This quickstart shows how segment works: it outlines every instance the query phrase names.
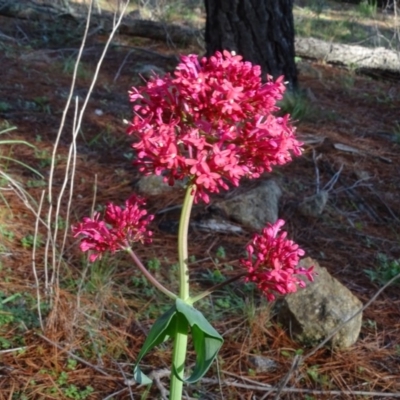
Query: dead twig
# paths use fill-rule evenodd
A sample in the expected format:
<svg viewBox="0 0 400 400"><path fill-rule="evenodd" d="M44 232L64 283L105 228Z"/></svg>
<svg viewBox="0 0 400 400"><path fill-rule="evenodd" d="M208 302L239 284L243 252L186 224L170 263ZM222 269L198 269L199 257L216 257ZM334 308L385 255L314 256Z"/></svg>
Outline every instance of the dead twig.
<svg viewBox="0 0 400 400"><path fill-rule="evenodd" d="M223 385L232 387L241 388L249 390L260 391L262 392L269 391L261 398L264 399L272 392L278 391L286 393L292 393L303 394L331 396L334 395L340 396L341 395L364 396L374 396L392 398L400 398L400 392L391 393L375 392L364 391L342 390L319 390L309 389L287 388L280 388L276 387L272 388L266 387L258 382L254 381L253 380L254 384L250 384L240 383L229 379L221 381ZM202 381L209 384L217 384L219 383L217 379L207 378L203 378Z"/></svg>

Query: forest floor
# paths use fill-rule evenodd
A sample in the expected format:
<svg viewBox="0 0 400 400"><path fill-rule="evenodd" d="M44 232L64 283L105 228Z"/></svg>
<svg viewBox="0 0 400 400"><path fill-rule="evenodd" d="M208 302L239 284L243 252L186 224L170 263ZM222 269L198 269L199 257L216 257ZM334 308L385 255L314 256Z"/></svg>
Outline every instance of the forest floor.
<svg viewBox="0 0 400 400"><path fill-rule="evenodd" d="M169 70L173 54L202 53L202 48L171 48L160 42L117 35L107 53L79 130L70 222L66 224L70 185L59 203L58 238L46 247L47 230L30 209L39 210L42 191L46 192L40 214L46 224L48 213L48 183L51 178L53 219L68 165L75 100L71 103L55 157L53 150L68 95L81 32L70 32L67 27L0 17L1 36L0 129L17 128L0 136L0 362L0 399L115 399L160 398L156 384L149 389L126 384L148 329L165 307L162 297L149 287L123 255L105 259L90 267L70 232L70 225L108 201L123 203L132 193L140 174L131 166L129 140L123 120L132 117L127 91L139 82L137 71L139 65L151 64ZM261 179L275 178L284 192L279 210L291 238L366 304L389 278L400 272L400 172L400 82L372 79L341 68L299 59L299 80L303 95L290 105L290 98L284 102L285 109L292 111L299 138L305 143L303 156ZM219 292L201 306L225 340L217 361L200 384L188 386L187 391L191 398L212 399L253 399L274 398L276 391L266 397L269 390L279 384L291 368L296 355L308 356L314 348L303 348L275 322L271 307L254 293L235 283L232 288ZM375 399L400 397L400 291L398 282L385 289L364 311L361 334L356 344L345 351L334 351L326 347L319 349L293 370L281 393L282 399ZM190 268L195 287L214 284L219 275L230 276L253 232L238 235L192 231L189 245L193 263ZM154 244L137 250L159 278L175 289L176 234L165 230L168 213L158 214L153 224ZM107 37L94 32L86 44L74 92L82 104ZM297 210L298 204L306 197L315 194L318 188L329 189L329 201L320 217L304 217ZM183 191L177 189L169 194L147 199L151 214L182 203ZM144 359L144 370L167 368L171 355L170 347L165 344ZM275 361L275 368L265 373L256 372L248 359L254 353ZM5 140L21 140L30 144L7 144ZM197 207L194 216L200 216L208 210ZM244 191L256 182L247 182L239 189ZM50 218L50 229L54 233L55 221ZM67 241L60 254L64 232ZM38 316L38 292L42 299ZM53 303L50 309L46 302L50 297Z"/></svg>

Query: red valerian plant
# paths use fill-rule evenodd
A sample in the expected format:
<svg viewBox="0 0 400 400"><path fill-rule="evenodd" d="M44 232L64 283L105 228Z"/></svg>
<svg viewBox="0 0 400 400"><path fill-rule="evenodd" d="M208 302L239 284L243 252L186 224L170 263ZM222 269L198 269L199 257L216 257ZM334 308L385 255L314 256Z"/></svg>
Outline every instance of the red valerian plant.
<svg viewBox="0 0 400 400"><path fill-rule="evenodd" d="M296 155L301 155L301 143L296 140L293 127L289 123L288 117L276 117L272 113L278 110L276 102L282 99L285 88L282 77L273 82L269 76L267 82L263 84L261 78L261 67L242 61L242 57L225 51L208 58L203 58L199 61L196 55L183 56L173 75L167 75L162 78L156 77L148 81L145 87L131 89L130 96L135 114L127 133L137 138L132 147L137 151L137 158L134 162L144 174L163 175L165 181L172 185L177 180L187 179L189 186L195 184L197 188L195 202L201 199L209 203L209 194L228 188L227 182L237 186L242 177L257 178L264 172L269 172L274 164L283 164L291 160L291 152Z"/></svg>
<svg viewBox="0 0 400 400"><path fill-rule="evenodd" d="M285 223L283 220L279 220L274 224L270 224L262 230L262 234L255 234L251 243L247 247L248 259L241 259L241 265L248 269L248 273L245 279L248 282L253 282L262 291L269 301L274 301L276 292L281 295L296 292L298 287L303 288L306 286L304 281L296 275L305 275L311 281L313 281L313 266L307 269L303 268L297 268L301 256L305 254L304 250L300 249L293 241L286 239L287 233L283 232L278 236L279 231Z"/></svg>
<svg viewBox="0 0 400 400"><path fill-rule="evenodd" d="M155 322L146 339L134 369L134 379L141 384L150 384L150 380L139 368L138 363L153 347L170 338L174 338L174 347L171 374L170 400L182 400L183 381L192 383L197 381L208 371L224 339L192 305L216 289L244 276L246 281L255 283L270 302L278 295L284 295L306 286L299 276L304 275L312 282L313 268L298 268L298 262L304 252L280 230L284 224L283 219L267 226L260 234L256 234L247 248L248 257L239 261L245 271L223 283L195 296L189 295L188 232L191 209L194 201L209 202L209 195L239 184L242 178L258 178L262 173L271 171L272 165L281 165L290 162L292 155L301 155L301 144L296 138L288 116L276 117L273 113L278 110L276 102L281 99L285 89L282 77L274 81L269 76L266 83L262 83L260 67L244 62L241 57L225 52L199 60L196 55L184 56L173 74L150 79L143 88L131 88L130 99L133 103L134 115L127 132L134 137L133 147L137 155L135 163L143 173L161 175L172 186L176 180L184 180L187 186L182 208L178 236L179 293L175 294L162 285L145 267L132 249L134 243L151 243L152 232L147 228L153 217L144 210L144 200L134 195L125 202L125 208L108 203L103 220L98 213L73 227L73 235L82 237L80 247L82 251L90 251L89 259L92 263L106 252L126 251L150 283L174 301L174 305ZM196 363L191 376L184 380L186 352L189 331L193 338L193 344L196 355Z"/></svg>

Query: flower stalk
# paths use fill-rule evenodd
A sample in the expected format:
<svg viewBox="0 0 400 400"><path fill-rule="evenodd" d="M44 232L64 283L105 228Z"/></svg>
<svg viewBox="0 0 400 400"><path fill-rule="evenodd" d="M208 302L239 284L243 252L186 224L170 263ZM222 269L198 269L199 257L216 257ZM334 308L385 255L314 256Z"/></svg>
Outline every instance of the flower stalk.
<svg viewBox="0 0 400 400"><path fill-rule="evenodd" d="M189 299L190 297L189 289L188 250L188 234L191 211L195 197L196 189L196 185L189 185L187 189L181 212L179 227L178 238L179 275L179 298L190 305ZM188 337L188 321L177 318L177 325L176 334L174 339L173 358L172 363L176 373L171 370L171 387L170 400L179 400L182 398L184 371L184 367L186 358Z"/></svg>
<svg viewBox="0 0 400 400"><path fill-rule="evenodd" d="M173 348L172 368L171 372L170 385L170 393L169 400L182 400L183 387L184 371L187 349L188 337L188 324L185 319L177 318Z"/></svg>
<svg viewBox="0 0 400 400"><path fill-rule="evenodd" d="M189 282L188 257L188 233L191 211L195 197L196 189L196 185L190 185L187 189L181 212L180 220L179 224L178 241L179 272L179 298L186 302L189 297Z"/></svg>
<svg viewBox="0 0 400 400"><path fill-rule="evenodd" d="M127 243L127 248L126 246L125 250L131 257L136 265L149 282L156 288L161 292L165 294L168 297L174 300L178 297L178 296L169 290L158 281L146 268L129 245Z"/></svg>

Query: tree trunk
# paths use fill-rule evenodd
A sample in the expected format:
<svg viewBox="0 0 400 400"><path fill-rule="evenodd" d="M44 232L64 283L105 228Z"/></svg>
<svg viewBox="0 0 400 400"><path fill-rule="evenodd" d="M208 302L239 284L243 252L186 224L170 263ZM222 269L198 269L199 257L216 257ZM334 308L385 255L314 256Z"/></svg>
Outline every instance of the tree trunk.
<svg viewBox="0 0 400 400"><path fill-rule="evenodd" d="M294 27L292 10L293 6L293 0L205 0L207 16L205 38L208 56L219 50L226 50L233 51L243 56L245 60L261 66L264 73L267 73L276 77L284 75L291 89L295 88L297 84L297 74L295 62L294 35Z"/></svg>

